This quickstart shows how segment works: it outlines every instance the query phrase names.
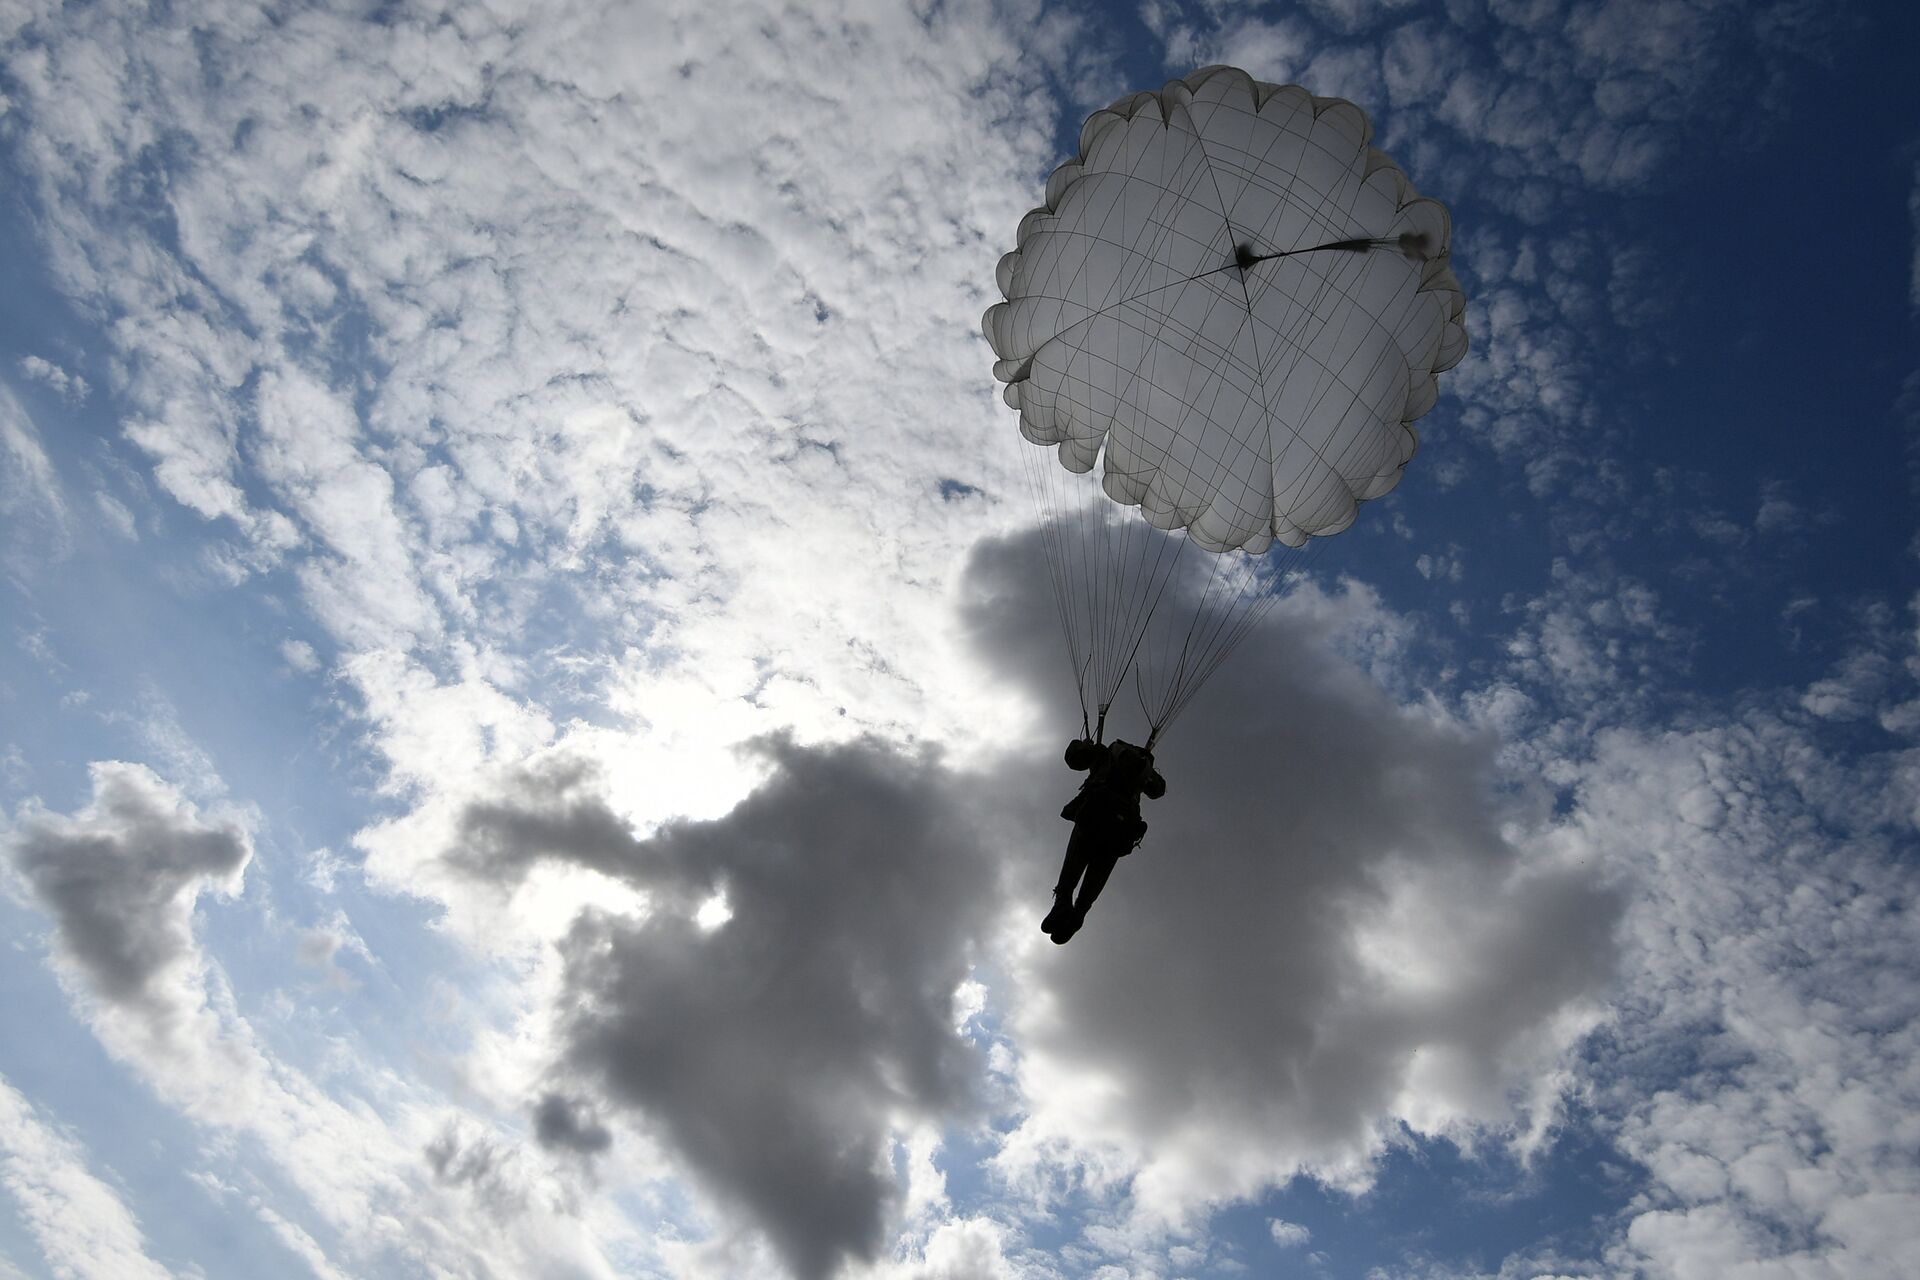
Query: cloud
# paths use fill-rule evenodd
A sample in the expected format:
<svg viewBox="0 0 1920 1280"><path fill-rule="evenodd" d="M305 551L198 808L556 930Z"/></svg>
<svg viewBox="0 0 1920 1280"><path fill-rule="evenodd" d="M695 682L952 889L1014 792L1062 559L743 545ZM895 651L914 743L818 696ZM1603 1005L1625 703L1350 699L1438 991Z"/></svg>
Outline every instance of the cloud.
<svg viewBox="0 0 1920 1280"><path fill-rule="evenodd" d="M900 1192L892 1166L893 1130L916 1119L951 1119L972 1109L978 1062L954 1023L955 998L1000 890L982 823L989 796L931 756L906 754L872 740L814 749L777 737L756 746L769 770L766 781L722 819L671 822L645 840L636 839L599 796L594 775L576 765L527 772L508 796L467 808L457 858L482 875L513 878L554 860L590 868L640 889L650 904L644 919L584 911L560 944L565 965L558 1006L562 1073L599 1091L665 1142L714 1196L765 1232L796 1276L819 1280L844 1260L874 1259ZM578 1145L583 1134L569 1105L549 1096L538 1113L545 1136ZM695 919L701 903L723 889L732 917L710 929Z"/></svg>
<svg viewBox="0 0 1920 1280"><path fill-rule="evenodd" d="M910 1257L880 1273L888 1280L1010 1280L1036 1274L1032 1269L1020 1266L1005 1255L1009 1233L1004 1226L985 1216L947 1219L932 1230L916 1257Z"/></svg>
<svg viewBox="0 0 1920 1280"><path fill-rule="evenodd" d="M74 1140L39 1115L31 1103L4 1079L0 1079L0 1180L53 1275L63 1280L107 1275L128 1280L166 1280L174 1274L150 1257L138 1221L115 1189L88 1169L84 1152Z"/></svg>
<svg viewBox="0 0 1920 1280"><path fill-rule="evenodd" d="M338 963L342 952L355 956L370 969L379 969L380 965L345 913L336 909L330 919L302 931L295 949L295 960L300 966L314 971L319 981L337 991L351 991L359 986L359 981Z"/></svg>
<svg viewBox="0 0 1920 1280"><path fill-rule="evenodd" d="M556 12L533 24L475 9L446 24L395 11L376 25L319 9L270 25L242 5L202 11L189 57L139 19L103 12L34 27L36 55L16 69L25 176L47 211L48 254L58 286L107 317L127 371L128 437L151 458L162 490L246 544L226 561L249 573L290 561L309 609L345 648L419 658L439 673L486 654L488 677L529 696L554 674L520 644L567 661L562 676L614 683L603 658L622 641L645 646L617 675L664 686L697 672L711 707L751 695L765 730L789 721L834 724L849 707L870 726L925 722L927 690L902 655L930 647L926 621L952 557L949 529L990 519L988 503L941 503L939 480L981 481L991 402L972 320L984 306L999 245L1027 206L1055 124L1043 77L1093 78L1104 42L1069 14L967 2L919 15L908 6L849 6L843 22L795 10L764 23L716 23L703 5L636 19ZM136 216L114 175L167 182L169 227ZM872 592L877 560L912 589ZM348 675L374 679L403 665L347 664Z"/></svg>
<svg viewBox="0 0 1920 1280"><path fill-rule="evenodd" d="M1913 244L1909 272L1909 300L1911 310L1920 314L1920 162L1915 163L1913 181L1908 198L1908 210L1913 233Z"/></svg>
<svg viewBox="0 0 1920 1280"><path fill-rule="evenodd" d="M232 894L251 855L250 835L232 815L204 819L198 809L143 765L104 761L90 767L94 796L89 806L69 818L28 805L5 841L9 860L55 919L58 954L88 988L111 1006L131 1010L164 1035L184 1022L200 1001L183 993L198 982L199 955L191 937L195 901L205 888Z"/></svg>
<svg viewBox="0 0 1920 1280"><path fill-rule="evenodd" d="M305 641L297 639L289 639L282 642L280 652L289 667L300 674L312 674L318 671L322 665L319 657L313 646Z"/></svg>
<svg viewBox="0 0 1920 1280"><path fill-rule="evenodd" d="M1159 20L1173 65L1241 58L1264 80L1297 79L1315 92L1391 108L1388 146L1412 140L1417 151L1442 146L1456 176L1512 212L1540 214L1542 197L1557 204L1579 188L1626 189L1642 186L1715 127L1734 138L1757 136L1758 126L1779 110L1774 85L1785 67L1821 56L1828 32L1806 7L1782 1L1743 9L1741 22L1728 21L1728 0L1593 0L1564 6L1505 4L1448 7L1444 15L1410 11L1410 4L1317 0L1305 7L1316 23L1217 3L1190 4Z"/></svg>
<svg viewBox="0 0 1920 1280"><path fill-rule="evenodd" d="M457 1119L449 1121L439 1134L423 1148L423 1155L435 1178L441 1185L468 1189L489 1214L511 1218L520 1216L526 1209L528 1179L518 1166L518 1150L501 1146L486 1135L466 1132Z"/></svg>
<svg viewBox="0 0 1920 1280"><path fill-rule="evenodd" d="M1621 1148L1650 1172L1650 1186L1628 1211L1624 1237L1610 1258L1619 1268L1674 1275L1791 1274L1834 1277L1902 1274L1913 1257L1920 1132L1920 1001L1902 976L1920 962L1912 863L1920 789L1911 751L1836 757L1813 732L1757 707L1740 723L1663 732L1618 730L1601 735L1579 786L1574 822L1580 841L1638 886L1623 932L1623 990L1618 1024L1598 1040L1593 1071L1602 1105L1619 1116Z"/></svg>
<svg viewBox="0 0 1920 1280"><path fill-rule="evenodd" d="M1146 845L1122 863L1080 937L1059 951L1032 931L1066 829L1051 813L1072 783L1051 748L1017 762L1029 782L1018 811L1047 847L1023 873L1033 911L1005 959L1014 980L1007 1020L1027 1112L997 1161L1004 1174L1037 1195L1052 1169L1124 1192L1136 1221L1171 1224L1305 1173L1354 1189L1368 1183L1373 1161L1402 1124L1420 1134L1461 1136L1552 1116L1554 1089L1543 1083L1597 1020L1613 969L1619 896L1562 852L1551 823L1524 801L1505 796L1493 739L1421 701L1398 705L1350 658L1396 624L1362 588L1331 595L1305 588L1266 618L1157 753L1169 793L1149 807ZM974 641L1054 707L1053 723L1077 721L1046 630L1053 600L1034 579L1040 546L1032 536L979 548L968 585L967 619Z"/></svg>
<svg viewBox="0 0 1920 1280"><path fill-rule="evenodd" d="M1727 0L1583 0L1568 4L1465 4L1415 6L1333 0L1285 9L1204 1L1150 5L1149 23L1164 42L1167 70L1182 73L1201 62L1236 62L1267 81L1299 81L1320 95L1348 97L1370 111L1377 138L1422 190L1451 205L1457 221L1452 264L1466 287L1470 353L1442 383L1459 416L1440 413L1422 423L1428 447L1450 445L1457 428L1522 476L1532 496L1557 499L1548 517L1559 535L1593 533L1654 491L1641 460L1625 446L1633 426L1612 415L1610 386L1621 368L1664 359L1663 302L1653 284L1688 268L1642 245L1620 245L1618 228L1605 225L1614 192L1647 190L1682 172L1693 149L1759 145L1788 105L1779 89L1791 71L1824 57L1841 22L1794 0L1735 6ZM1457 477L1472 458L1418 462Z"/></svg>
<svg viewBox="0 0 1920 1280"><path fill-rule="evenodd" d="M114 406L161 492L208 523L189 530L233 584L284 569L319 631L281 651L296 671L324 664L362 720L382 791L403 811L359 834L372 887L444 902L460 936L510 949L534 930L476 928L477 911L429 860L461 805L533 754L565 745L610 760L620 809L642 823L725 812L755 781L730 752L735 743L789 725L811 738L924 735L976 746L998 713L963 689L945 632L944 595L968 540L1020 517L1005 501L1015 482L975 320L992 290L992 265L1035 195L1058 125L1050 84L1099 82L1108 39L1087 21L1028 2L964 0L930 9L862 3L719 21L708 4L656 7L646 19L571 7L528 21L478 6L447 22L395 8L373 21L319 7L271 24L244 4L201 6L190 19L92 9L70 21L23 17L35 54L7 63L22 188L34 194L49 279L81 312L103 317L102 340L125 375Z"/></svg>
<svg viewBox="0 0 1920 1280"><path fill-rule="evenodd" d="M1849 644L1822 676L1801 686L1745 692L1737 715L1679 691L1688 639L1645 586L1600 565L1556 568L1554 589L1527 603L1509 643L1504 684L1466 694L1483 718L1511 730L1503 758L1558 788L1561 816L1553 830L1564 857L1599 868L1624 899L1610 1016L1582 1048L1576 1069L1600 1128L1647 1175L1601 1258L1557 1263L1563 1271L1675 1275L1785 1274L1827 1276L1900 1274L1915 1245L1908 1203L1918 1170L1904 1137L1920 1080L1911 1069L1920 1005L1886 979L1920 962L1920 937L1910 925L1920 780L1905 714L1919 671L1910 619L1877 600L1853 609ZM1876 721L1892 736L1862 743L1845 726Z"/></svg>
<svg viewBox="0 0 1920 1280"><path fill-rule="evenodd" d="M20 368L29 378L46 384L70 402L84 401L91 390L83 376L71 374L60 366L36 355L26 355L19 362Z"/></svg>
<svg viewBox="0 0 1920 1280"><path fill-rule="evenodd" d="M73 814L52 813L36 800L23 805L0 846L34 902L52 918L55 961L79 1011L105 1048L166 1103L214 1134L249 1138L307 1207L266 1206L288 1224L311 1209L360 1271L432 1265L477 1275L610 1276L597 1239L581 1231L549 1183L474 1121L454 1117L422 1090L348 1061L332 1064L329 1089L273 1054L238 1007L224 972L195 935L195 905L203 892L233 893L251 856L251 838L239 817L225 809L203 809L145 766L103 761L92 766L92 800ZM302 1226L299 1236L275 1229L278 1236L310 1261L312 1238ZM452 1134L441 1169L419 1154Z"/></svg>
<svg viewBox="0 0 1920 1280"><path fill-rule="evenodd" d="M598 1154L611 1146L612 1134L595 1116L590 1106L555 1093L547 1093L539 1099L533 1108L534 1128L537 1141L544 1147L567 1150L583 1155Z"/></svg>
<svg viewBox="0 0 1920 1280"><path fill-rule="evenodd" d="M46 563L64 558L71 551L71 514L56 470L47 454L31 416L10 389L0 383L0 455L5 465L0 468L0 521L10 530L5 565L15 578L25 576Z"/></svg>
<svg viewBox="0 0 1920 1280"><path fill-rule="evenodd" d="M315 8L269 24L242 4L136 15L103 6L7 18L8 143L58 288L102 325L130 438L237 578L285 564L322 633L283 654L296 669L336 661L396 817L360 834L370 886L443 902L450 933L500 951L558 936L560 1064L512 1101L554 1158L369 1073L321 1087L266 1052L193 936L194 896L229 882L183 871L156 933L186 977L118 998L73 953L52 896L57 945L105 1044L210 1132L258 1138L349 1250L506 1274L612 1269L564 1214L503 1242L495 1208L561 1203L540 1162L606 1167L648 1130L804 1266L872 1256L899 1201L893 1144L902 1121L969 1114L974 1074L946 1001L976 955L1002 967L983 1012L1030 1103L1002 1168L1077 1177L1161 1212L1310 1171L1355 1186L1399 1127L1463 1136L1488 1125L1524 1147L1553 1122L1559 1064L1598 1014L1621 897L1594 876L1671 833L1614 819L1612 804L1701 817L1707 794L1597 785L1555 819L1499 763L1533 764L1567 787L1587 777L1586 714L1642 723L1685 640L1660 620L1650 587L1597 572L1519 611L1511 661L1454 716L1389 645L1408 628L1359 588L1303 596L1253 643L1166 749L1174 790L1079 942L1057 953L1032 930L1064 831L1058 744L1026 741L1036 717L1063 725L1052 634L973 619L1003 674L991 688L968 679L945 603L966 545L1016 520L973 317L1054 147L1054 76L1086 94L1103 79L1099 32L1052 12L960 4L810 7L747 23L695 3L632 15L470 9L439 22L388 5L377 26ZM1727 102L1752 101L1723 41L1790 40L1794 29L1710 5L1452 6L1472 37L1393 5L1328 0L1279 22L1176 16L1168 38L1201 61L1221 28L1242 57L1386 103L1386 139L1410 164L1508 212L1461 239L1475 291L1475 356L1454 380L1469 431L1545 493L1622 497L1591 360L1614 324L1645 323L1651 261L1576 230L1528 231L1578 190L1639 186ZM1667 1089L1674 1110L1636 1120L1636 1143L1703 1124L1712 1162L1660 1148L1662 1188L1631 1246L1665 1266L1703 1231L1748 1248L1777 1205L1688 1176L1744 1160L1710 1081ZM1833 1229L1899 1189L1899 1165L1854 1142L1825 1166L1754 1156L1755 1180L1840 1178ZM903 1274L961 1277L1011 1269L990 1219L958 1219L935 1230ZM888 861L837 794L884 805L972 877L954 888L935 864ZM603 911L530 911L491 934L472 887L526 904L563 870ZM1811 710L1854 715L1895 672L1838 668ZM1837 993L1805 990L1760 1011L1828 1034ZM1788 1066L1739 1028L1755 1058L1753 1097L1778 1099ZM861 730L950 743L947 763L855 740ZM779 1065L788 1046L868 1090L856 1097ZM852 1031L841 1057L802 1016L812 1000ZM1025 608L1016 577L982 570L968 588ZM737 762L730 745L784 723L801 734ZM750 1161L766 1114L789 1126L764 1171ZM387 1203L406 1205L412 1241L378 1235ZM1023 888L1002 935L996 874ZM1784 788L1801 749L1747 781ZM1800 903L1809 937L1847 925ZM183 824L218 833L226 818L188 805ZM804 1181L820 1220L777 1201ZM1834 903L1855 903L1838 871L1817 880ZM1843 1105L1793 1132L1841 1132ZM1134 992L1167 1034L1129 1024ZM752 1052L727 1054L733 1009ZM837 1125L844 1149L802 1141ZM185 1018L195 1037L146 1035ZM666 1010L706 1037L661 1029Z"/></svg>
<svg viewBox="0 0 1920 1280"><path fill-rule="evenodd" d="M349 1280L348 1275L332 1265L325 1252L314 1238L296 1223L287 1219L256 1199L253 1207L257 1216L275 1235L289 1252L300 1258L317 1280Z"/></svg>

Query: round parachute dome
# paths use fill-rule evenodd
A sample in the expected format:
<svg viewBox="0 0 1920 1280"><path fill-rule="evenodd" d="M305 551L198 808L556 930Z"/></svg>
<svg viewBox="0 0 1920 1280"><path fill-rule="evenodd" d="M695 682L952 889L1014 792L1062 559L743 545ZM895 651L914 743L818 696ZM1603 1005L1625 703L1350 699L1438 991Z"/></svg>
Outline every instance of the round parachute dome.
<svg viewBox="0 0 1920 1280"><path fill-rule="evenodd" d="M987 310L982 327L998 358L994 370L1029 442L1053 447L1066 470L1084 474L1100 461L1102 489L1161 529L1181 529L1204 550L1261 552L1277 540L1293 547L1348 527L1360 502L1391 491L1417 445L1413 423L1436 401L1438 375L1467 351L1462 292L1448 265L1451 228L1444 206L1420 195L1390 158L1370 145L1371 122L1353 103L1259 82L1236 68L1212 67L1096 112L1082 129L1079 155L1051 174L1044 205L1028 213L996 276L1006 300Z"/></svg>

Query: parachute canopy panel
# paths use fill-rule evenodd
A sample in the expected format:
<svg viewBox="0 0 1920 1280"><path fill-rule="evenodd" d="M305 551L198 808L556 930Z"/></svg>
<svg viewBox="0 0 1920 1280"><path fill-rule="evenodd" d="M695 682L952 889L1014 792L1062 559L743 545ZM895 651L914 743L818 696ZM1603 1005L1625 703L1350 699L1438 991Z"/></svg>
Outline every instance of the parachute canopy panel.
<svg viewBox="0 0 1920 1280"><path fill-rule="evenodd" d="M1080 154L1051 175L1044 206L1026 215L997 275L1006 300L987 311L982 327L998 358L994 370L1029 442L1054 447L1063 468L1085 474L1099 461L1105 494L1209 551L1263 551L1276 539L1293 547L1350 525L1358 503L1391 491L1417 446L1412 423L1436 401L1438 375L1466 353L1462 293L1448 266L1451 223L1440 203L1420 196L1390 158L1370 146L1371 124L1359 107L1215 66L1097 112L1082 130Z"/></svg>

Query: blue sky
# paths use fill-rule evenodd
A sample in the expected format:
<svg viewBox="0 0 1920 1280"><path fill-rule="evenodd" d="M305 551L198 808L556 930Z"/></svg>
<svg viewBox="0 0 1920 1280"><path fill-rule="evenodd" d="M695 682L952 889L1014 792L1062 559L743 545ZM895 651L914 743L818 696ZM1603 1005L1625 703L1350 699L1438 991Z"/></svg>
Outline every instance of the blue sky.
<svg viewBox="0 0 1920 1280"><path fill-rule="evenodd" d="M1920 425L1920 31L1907 7L1690 0L894 5L64 6L28 0L0 8L0 1010L0 1277L305 1275L989 1278L1894 1276L1920 1241L1914 858L1920 799L1914 432ZM1362 105L1382 147L1451 212L1472 351L1447 375L1404 481L1326 547L1161 750L1171 789L1081 937L1057 950L1034 930L1065 834L1060 739L1078 727L1006 410L979 329L999 258L1092 110L1215 61Z"/></svg>

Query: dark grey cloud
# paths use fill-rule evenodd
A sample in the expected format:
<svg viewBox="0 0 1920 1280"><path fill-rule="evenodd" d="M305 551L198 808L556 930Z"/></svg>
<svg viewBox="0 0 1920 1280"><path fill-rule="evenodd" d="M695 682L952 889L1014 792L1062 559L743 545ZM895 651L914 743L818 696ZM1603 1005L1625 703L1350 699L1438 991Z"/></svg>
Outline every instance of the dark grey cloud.
<svg viewBox="0 0 1920 1280"><path fill-rule="evenodd" d="M537 1141L545 1148L571 1151L583 1155L596 1155L611 1147L612 1135L596 1116L590 1104L555 1093L542 1095L533 1108L534 1132Z"/></svg>
<svg viewBox="0 0 1920 1280"><path fill-rule="evenodd" d="M457 861L485 875L513 877L540 859L564 860L611 874L647 893L653 909L641 920L592 909L577 919L563 942L562 1074L635 1113L639 1122L673 1148L708 1189L763 1230L795 1275L818 1280L846 1260L876 1257L899 1193L890 1134L897 1121L962 1114L972 1106L978 1063L954 1025L953 1000L998 895L997 867L982 839L984 796L930 754L910 755L872 741L815 749L777 737L757 744L771 776L732 812L713 822L673 822L645 841L635 839L599 796L593 773L570 762L527 771L507 796L466 810ZM591 1134L564 1102L536 1117L544 1139L579 1144ZM732 917L715 927L698 922L696 908L722 893Z"/></svg>
<svg viewBox="0 0 1920 1280"><path fill-rule="evenodd" d="M1142 850L1123 861L1078 939L1060 950L1042 944L1016 967L1015 1047L1026 1057L1034 1136L1133 1150L1144 1170L1133 1186L1143 1211L1247 1194L1304 1168L1360 1181L1385 1124L1400 1119L1432 1132L1455 1119L1499 1125L1510 1120L1512 1096L1537 1080L1608 985L1621 904L1591 873L1548 854L1550 818L1495 769L1496 741L1416 696L1397 703L1354 660L1369 656L1407 680L1390 617L1360 591L1341 596L1309 593L1268 616L1157 751L1169 793L1147 807L1152 829ZM1037 541L1032 536L977 548L962 609L975 645L1042 700L1063 730L1080 720L1053 626ZM1074 781L1048 747L1025 771L1053 784L1030 818L1041 830ZM1023 869L1037 920L1058 853ZM1066 1115L1095 1127L1061 1135ZM1066 824L1051 821L1054 845L1064 842ZM1079 1078L1102 1084L1075 1097ZM1525 848L1508 831L1532 830Z"/></svg>
<svg viewBox="0 0 1920 1280"><path fill-rule="evenodd" d="M143 765L104 761L91 766L93 796L90 805L70 817L28 805L5 840L6 855L56 925L56 948L104 1002L137 1010L162 1026L178 1009L178 996L169 984L198 962L191 916L199 893L209 883L230 882L249 861L250 839L237 820L204 816L176 790Z"/></svg>

